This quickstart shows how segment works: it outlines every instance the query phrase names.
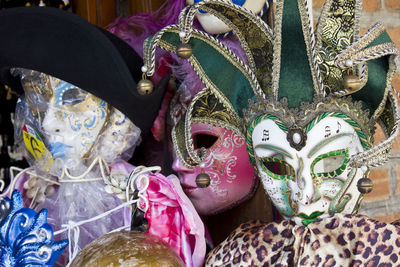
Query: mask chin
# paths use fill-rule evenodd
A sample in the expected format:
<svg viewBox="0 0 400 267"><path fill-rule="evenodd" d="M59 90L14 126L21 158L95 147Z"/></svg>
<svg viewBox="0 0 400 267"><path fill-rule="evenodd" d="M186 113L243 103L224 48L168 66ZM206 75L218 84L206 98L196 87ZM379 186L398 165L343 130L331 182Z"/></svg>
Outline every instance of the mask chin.
<svg viewBox="0 0 400 267"><path fill-rule="evenodd" d="M111 108L108 119L104 127L104 130L100 133L93 146L90 157L93 158L100 157L109 163L113 162L120 159L128 161L131 158L135 148L141 142L141 130L136 126L123 114L115 108Z"/></svg>

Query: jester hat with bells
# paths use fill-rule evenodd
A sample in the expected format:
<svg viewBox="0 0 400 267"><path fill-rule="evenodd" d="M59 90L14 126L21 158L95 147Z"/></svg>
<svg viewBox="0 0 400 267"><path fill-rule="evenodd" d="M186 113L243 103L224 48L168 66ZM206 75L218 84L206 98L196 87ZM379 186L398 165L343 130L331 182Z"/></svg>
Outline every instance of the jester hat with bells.
<svg viewBox="0 0 400 267"><path fill-rule="evenodd" d="M274 30L256 16L245 9L224 1L206 0L186 8L181 12L179 24L166 27L144 43L146 74L150 77L154 71L155 47L159 46L188 59L206 86L193 100L185 116L175 127L173 137L178 156L190 167L200 163L204 156L201 149L195 153L190 136L190 124L197 121L205 121L226 127L246 136L250 160L258 172L269 196L282 215L299 223L307 224L319 218L337 213L356 213L363 195L371 190L372 184L368 177L369 169L385 164L398 130L398 110L391 83L396 67L395 60L399 52L380 23L376 24L359 39L359 21L361 9L361 0L326 0L315 33L307 1L281 0L277 5ZM199 8L213 14L230 26L241 43L247 57L247 66L215 38L192 28L193 17ZM387 138L377 145L372 146L375 123L380 124Z"/></svg>

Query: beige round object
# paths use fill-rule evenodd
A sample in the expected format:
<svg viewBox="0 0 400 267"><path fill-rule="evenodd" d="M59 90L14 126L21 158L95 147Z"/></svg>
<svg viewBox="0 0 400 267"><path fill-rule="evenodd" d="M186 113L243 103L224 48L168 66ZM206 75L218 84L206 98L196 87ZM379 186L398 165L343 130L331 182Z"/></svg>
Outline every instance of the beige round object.
<svg viewBox="0 0 400 267"><path fill-rule="evenodd" d="M32 178L30 178L27 183L28 183L29 188L31 188L37 185L38 181L36 180L39 178L34 177Z"/></svg>
<svg viewBox="0 0 400 267"><path fill-rule="evenodd" d="M184 265L182 261L169 245L156 236L146 233L130 231L121 231L107 234L95 240L84 248L71 263L70 267L104 267L108 266L119 267L133 267L137 266L154 267L183 267Z"/></svg>
<svg viewBox="0 0 400 267"><path fill-rule="evenodd" d="M358 76L351 74L352 75L347 75L344 77L343 84L344 88L350 93L356 92L356 91L360 90L361 86L361 82Z"/></svg>
<svg viewBox="0 0 400 267"><path fill-rule="evenodd" d="M364 177L358 181L357 185L359 192L363 194L367 194L371 192L373 188L373 184L372 180L366 177Z"/></svg>
<svg viewBox="0 0 400 267"><path fill-rule="evenodd" d="M188 44L183 43L177 46L176 52L179 57L184 59L188 59L192 54L192 49L190 45Z"/></svg>
<svg viewBox="0 0 400 267"><path fill-rule="evenodd" d="M152 93L154 88L153 83L149 80L145 79L141 79L143 80L140 80L137 86L137 91L138 89L139 94L143 95L147 95Z"/></svg>
<svg viewBox="0 0 400 267"><path fill-rule="evenodd" d="M197 175L195 180L196 184L199 188L205 188L209 186L211 181L210 176L206 173L201 173Z"/></svg>
<svg viewBox="0 0 400 267"><path fill-rule="evenodd" d="M45 193L46 197L50 197L51 196L55 193L55 189L54 186L50 185L46 187Z"/></svg>

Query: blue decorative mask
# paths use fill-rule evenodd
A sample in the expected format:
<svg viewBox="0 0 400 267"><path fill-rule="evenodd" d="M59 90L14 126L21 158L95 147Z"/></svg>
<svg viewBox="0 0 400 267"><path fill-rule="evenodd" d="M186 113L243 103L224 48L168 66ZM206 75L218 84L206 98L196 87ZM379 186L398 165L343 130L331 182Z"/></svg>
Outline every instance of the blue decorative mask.
<svg viewBox="0 0 400 267"><path fill-rule="evenodd" d="M54 241L52 228L47 222L47 210L43 209L38 213L32 209L27 208L23 206L23 199L19 191L15 190L12 194L11 200L7 198L0 200L0 267L23 266L54 266L55 262L64 249L68 244L68 240Z"/></svg>

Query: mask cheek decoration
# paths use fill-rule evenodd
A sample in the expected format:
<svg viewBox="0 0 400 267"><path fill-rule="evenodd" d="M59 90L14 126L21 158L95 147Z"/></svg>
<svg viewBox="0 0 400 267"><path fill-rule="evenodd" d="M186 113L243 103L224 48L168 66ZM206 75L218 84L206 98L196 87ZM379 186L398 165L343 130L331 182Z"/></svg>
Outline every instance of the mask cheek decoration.
<svg viewBox="0 0 400 267"><path fill-rule="evenodd" d="M96 139L103 127L107 118L108 107L104 101L68 83L62 81L55 87L53 96L51 100L51 106L47 111L43 123L43 130L48 133L49 137L51 152L56 152L60 147L70 151L70 153L83 158L87 157Z"/></svg>
<svg viewBox="0 0 400 267"><path fill-rule="evenodd" d="M220 133L211 133L200 128L200 130L196 132L192 132L192 139L194 150L198 153L204 153L204 158L202 162L196 167L197 171L200 167L200 174L197 175L196 179L196 183L199 188L205 188L209 186L215 188L219 183L218 171L222 172L221 166L216 163L214 158L216 147L219 147L220 143ZM216 169L216 173L212 170ZM210 178L211 175L214 178Z"/></svg>
<svg viewBox="0 0 400 267"><path fill-rule="evenodd" d="M256 157L256 164L258 172L263 181L264 187L271 199L274 204L282 215L289 216L293 216L297 212L297 208L296 203L291 200L296 200L296 193L300 191L292 191L294 194L288 194L285 192L290 192L290 188L294 188L292 185L296 178L295 173L295 169L286 162L281 159L282 158L281 154L276 156L262 158Z"/></svg>
<svg viewBox="0 0 400 267"><path fill-rule="evenodd" d="M193 123L191 127L191 140L195 152L204 151L204 156L201 163L191 168L186 167L184 164L189 165L190 161L182 162L178 156L174 163L174 170L178 173L183 187L186 193L193 203L199 213L203 215L208 215L221 212L240 203L249 197L252 193L254 189L254 168L249 164L244 138L230 130L204 123ZM184 150L180 152L176 151L176 155L183 154L190 154ZM173 131L177 134L177 128ZM175 145L175 149L180 148Z"/></svg>

